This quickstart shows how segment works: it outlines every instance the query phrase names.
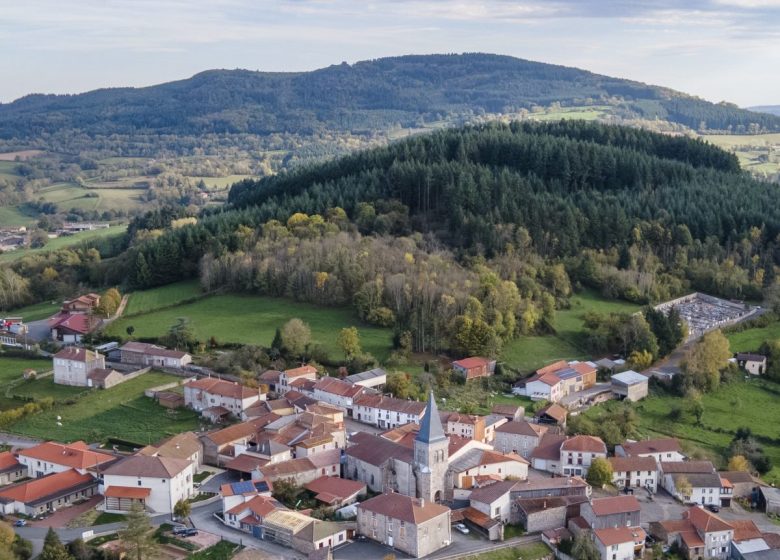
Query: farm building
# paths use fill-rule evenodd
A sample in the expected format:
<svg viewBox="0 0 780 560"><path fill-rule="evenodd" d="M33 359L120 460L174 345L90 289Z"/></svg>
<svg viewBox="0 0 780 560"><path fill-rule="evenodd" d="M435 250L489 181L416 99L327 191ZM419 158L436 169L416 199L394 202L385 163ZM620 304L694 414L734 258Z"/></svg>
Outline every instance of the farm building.
<svg viewBox="0 0 780 560"><path fill-rule="evenodd" d="M122 363L142 366L181 368L188 364L192 361L191 355L185 352L175 350L171 350L157 345L138 342L128 342L120 348Z"/></svg>
<svg viewBox="0 0 780 560"><path fill-rule="evenodd" d="M635 402L644 398L648 395L648 377L645 376L632 370L628 370L611 376L611 383L612 391L618 398Z"/></svg>

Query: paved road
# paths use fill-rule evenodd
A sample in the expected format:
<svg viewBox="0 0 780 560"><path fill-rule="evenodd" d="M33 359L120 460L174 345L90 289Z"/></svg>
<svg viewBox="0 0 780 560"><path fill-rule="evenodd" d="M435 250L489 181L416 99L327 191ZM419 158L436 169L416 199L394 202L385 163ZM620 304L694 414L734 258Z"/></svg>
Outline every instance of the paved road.
<svg viewBox="0 0 780 560"><path fill-rule="evenodd" d="M42 441L33 438L29 438L8 433L0 432L0 444L9 445L13 447L25 448L29 448L39 444Z"/></svg>
<svg viewBox="0 0 780 560"><path fill-rule="evenodd" d="M365 424L354 420L350 418L344 418L345 428L347 433L360 432L364 432L372 434L377 434L387 430L378 428L372 425Z"/></svg>

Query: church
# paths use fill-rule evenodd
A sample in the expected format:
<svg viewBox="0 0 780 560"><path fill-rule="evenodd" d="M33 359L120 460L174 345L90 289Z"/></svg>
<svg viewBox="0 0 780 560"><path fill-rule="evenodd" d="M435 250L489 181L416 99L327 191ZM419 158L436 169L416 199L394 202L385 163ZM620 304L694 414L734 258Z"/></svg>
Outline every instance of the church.
<svg viewBox="0 0 780 560"><path fill-rule="evenodd" d="M475 440L445 434L433 393L431 392L420 424L408 424L379 435L358 432L351 437L346 453L345 477L364 482L374 492L394 491L409 496L436 502L450 501L458 497L459 490L472 487L481 475L494 475L503 472L517 478L527 478L528 463L518 455L494 453L492 446Z"/></svg>

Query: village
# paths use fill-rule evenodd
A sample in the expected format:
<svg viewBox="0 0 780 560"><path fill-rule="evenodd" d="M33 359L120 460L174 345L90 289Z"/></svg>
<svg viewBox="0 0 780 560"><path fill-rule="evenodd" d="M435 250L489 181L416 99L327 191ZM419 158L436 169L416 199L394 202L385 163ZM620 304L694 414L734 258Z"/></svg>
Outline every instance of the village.
<svg viewBox="0 0 780 560"><path fill-rule="evenodd" d="M432 390L425 400L400 399L384 392L388 373L381 368L335 377L306 364L282 371L266 370L254 388L195 365L191 354L146 342L105 343L91 348L81 343L99 320L92 313L101 296L89 294L67 301L47 323L48 336L62 345L50 356L53 384L109 393L118 386L155 371L165 372L170 382L148 389L145 394L167 411L192 410L201 418L201 430L179 433L143 447L104 446L83 441L43 441L14 445L0 455L0 508L21 535L36 536L39 527L71 527L86 510L120 516L141 508L178 543L189 543L187 550L207 547L224 540L276 557L293 558L457 558L509 543L544 543L558 558L569 559L572 548L584 539L594 546L602 560L630 560L661 549L691 560L703 558L763 560L780 556L780 527L769 518L780 513L780 491L744 471L719 471L712 462L688 456L675 438L627 440L611 449L595 435L566 435L569 418L604 400L640 401L648 396L649 378L617 358L555 362L516 382L507 397L484 415L450 411ZM696 294L678 302L684 310L694 305L702 333L748 313L743 307L723 305ZM496 360L475 356L450 362L451 375L467 385L495 375ZM3 345L26 349L27 325L11 316L3 321ZM766 369L766 357L740 354L733 359L749 375L760 376ZM80 533L86 539L101 535L97 525ZM525 402L542 404L526 411Z"/></svg>

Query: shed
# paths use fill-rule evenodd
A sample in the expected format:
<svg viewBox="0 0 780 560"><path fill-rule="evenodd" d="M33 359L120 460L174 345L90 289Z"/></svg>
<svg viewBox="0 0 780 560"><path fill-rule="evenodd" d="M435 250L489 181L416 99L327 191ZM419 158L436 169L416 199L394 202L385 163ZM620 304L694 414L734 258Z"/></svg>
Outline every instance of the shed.
<svg viewBox="0 0 780 560"><path fill-rule="evenodd" d="M613 375L611 379L612 392L619 398L634 401L640 400L648 395L648 377L632 370Z"/></svg>

